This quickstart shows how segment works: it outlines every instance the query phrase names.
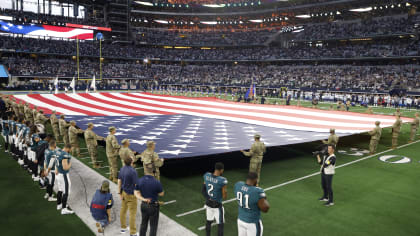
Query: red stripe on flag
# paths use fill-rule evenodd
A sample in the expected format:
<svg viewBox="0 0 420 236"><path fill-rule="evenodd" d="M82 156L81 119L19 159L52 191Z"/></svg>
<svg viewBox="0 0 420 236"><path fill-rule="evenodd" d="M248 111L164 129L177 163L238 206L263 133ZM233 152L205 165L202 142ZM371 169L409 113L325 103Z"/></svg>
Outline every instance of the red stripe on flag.
<svg viewBox="0 0 420 236"><path fill-rule="evenodd" d="M129 116L138 116L140 115L136 113L126 112L122 110L119 110L108 108L107 109L105 105L103 106L94 105L89 103L78 100L71 97L66 94L55 94L55 96L63 99L67 101L81 105L89 108L93 108L98 109L104 111L110 112L117 113Z"/></svg>
<svg viewBox="0 0 420 236"><path fill-rule="evenodd" d="M217 112L208 111L204 110L187 108L180 108L173 106L161 105L145 102L136 101L136 103L151 105L151 104L156 107L164 108L169 109L173 109L183 111L199 113L205 115L213 115L222 116L227 118L232 117L257 121L274 123L284 125L303 127L314 128L329 130L330 128L334 128L344 130L366 130L366 128L352 127L346 127L326 125L312 124L304 123L300 122L288 121L281 120L269 118L260 117L248 115L241 115L233 113ZM146 98L132 94L122 93L123 95L139 99L147 100L150 98Z"/></svg>
<svg viewBox="0 0 420 236"><path fill-rule="evenodd" d="M150 100L169 103L199 107L205 106L207 108L223 109L231 111L251 112L264 114L284 116L284 117L288 117L291 119L297 118L310 119L326 121L339 122L344 122L356 124L373 124L373 122L371 121L353 120L344 118L325 116L321 117L301 114L297 114L285 112L277 111L259 110L255 110L254 107L241 108L229 107L219 105L215 105L207 104L205 105L197 103L193 103L185 99L185 101L177 101L158 98L146 97L139 95L139 97ZM339 114L342 115L348 115L346 114ZM219 101L214 101L217 102Z"/></svg>
<svg viewBox="0 0 420 236"><path fill-rule="evenodd" d="M85 114L89 116L105 116L105 114L104 114L93 112L86 110L72 107L72 106L65 105L63 104L47 98L43 97L39 94L30 94L32 95L27 95L32 98L54 106L64 108L68 110L74 111L76 112Z"/></svg>
<svg viewBox="0 0 420 236"><path fill-rule="evenodd" d="M93 100L102 103L106 104L134 110L138 110L140 112L148 112L160 114L165 115L172 115L177 113L173 113L162 111L144 108L140 108L132 106L122 104L110 101L105 100L100 98L95 97L89 94L83 93L85 94L78 94L78 95L90 100ZM121 100L120 98L113 96L115 97L108 96L106 96L110 94L106 93L100 93L101 95L112 98L117 100ZM139 115L138 113L137 116Z"/></svg>

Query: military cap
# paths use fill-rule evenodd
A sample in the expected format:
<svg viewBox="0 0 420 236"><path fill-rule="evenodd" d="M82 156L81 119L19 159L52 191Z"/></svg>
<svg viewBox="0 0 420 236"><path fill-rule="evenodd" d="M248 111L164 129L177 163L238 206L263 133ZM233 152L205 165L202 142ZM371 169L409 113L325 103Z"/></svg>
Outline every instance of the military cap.
<svg viewBox="0 0 420 236"><path fill-rule="evenodd" d="M146 145L147 147L151 147L156 143L153 141L147 141Z"/></svg>
<svg viewBox="0 0 420 236"><path fill-rule="evenodd" d="M42 115L44 111L41 109L39 111Z"/></svg>
<svg viewBox="0 0 420 236"><path fill-rule="evenodd" d="M124 144L129 142L129 139L123 139L121 143Z"/></svg>
<svg viewBox="0 0 420 236"><path fill-rule="evenodd" d="M33 107L36 109L39 107L36 105Z"/></svg>
<svg viewBox="0 0 420 236"><path fill-rule="evenodd" d="M380 124L380 121L376 121L375 124L377 126L381 125Z"/></svg>
<svg viewBox="0 0 420 236"><path fill-rule="evenodd" d="M109 181L105 180L102 182L101 189L101 191L105 192L109 192Z"/></svg>
<svg viewBox="0 0 420 236"><path fill-rule="evenodd" d="M57 112L54 110L51 112L54 114Z"/></svg>
<svg viewBox="0 0 420 236"><path fill-rule="evenodd" d="M90 122L86 125L89 127L94 125L92 124L94 123Z"/></svg>
<svg viewBox="0 0 420 236"><path fill-rule="evenodd" d="M255 134L254 137L255 138L259 139L260 137L261 139L261 135L259 134Z"/></svg>
<svg viewBox="0 0 420 236"><path fill-rule="evenodd" d="M117 129L113 126L111 126L111 128L110 126L108 130L111 132Z"/></svg>
<svg viewBox="0 0 420 236"><path fill-rule="evenodd" d="M333 128L331 128L330 131L330 133L335 133L335 129Z"/></svg>
<svg viewBox="0 0 420 236"><path fill-rule="evenodd" d="M72 124L76 124L75 120L71 120L70 123Z"/></svg>
<svg viewBox="0 0 420 236"><path fill-rule="evenodd" d="M65 115L63 114L59 116L61 117L60 118L64 119L65 117Z"/></svg>

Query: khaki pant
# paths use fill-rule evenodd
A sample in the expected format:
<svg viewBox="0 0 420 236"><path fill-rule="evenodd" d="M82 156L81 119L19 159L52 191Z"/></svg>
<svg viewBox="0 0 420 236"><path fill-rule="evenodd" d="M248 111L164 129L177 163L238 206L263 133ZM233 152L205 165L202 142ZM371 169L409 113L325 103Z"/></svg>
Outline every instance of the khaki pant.
<svg viewBox="0 0 420 236"><path fill-rule="evenodd" d="M375 153L377 148L377 146L379 142L379 140L375 139L371 139L370 141L369 150L370 148L370 153Z"/></svg>
<svg viewBox="0 0 420 236"><path fill-rule="evenodd" d="M255 160L251 159L249 168L249 172L253 172L257 173L258 177L257 181L257 185L259 185L260 179L261 166L262 162L261 160Z"/></svg>
<svg viewBox="0 0 420 236"><path fill-rule="evenodd" d="M122 196L123 198L121 207L120 216L121 228L124 229L127 227L126 220L127 209L129 212L129 217L130 235L135 235L136 233L136 223L137 203L137 198L132 194L130 195L123 191Z"/></svg>
<svg viewBox="0 0 420 236"><path fill-rule="evenodd" d="M116 175L118 175L118 171L117 156L106 156L108 157L108 161L110 170L110 175L113 179L113 181L116 181L118 176Z"/></svg>
<svg viewBox="0 0 420 236"><path fill-rule="evenodd" d="M97 147L93 145L88 145L87 148L92 161L92 164L95 165L97 164Z"/></svg>
<svg viewBox="0 0 420 236"><path fill-rule="evenodd" d="M60 135L58 134L60 134L58 126L52 126L53 132L56 140L58 143L60 139Z"/></svg>
<svg viewBox="0 0 420 236"><path fill-rule="evenodd" d="M69 138L68 134L64 134L66 135L63 135L63 139L64 145L70 144L69 143Z"/></svg>
<svg viewBox="0 0 420 236"><path fill-rule="evenodd" d="M72 150L71 151L71 155L75 157L80 157L80 150L79 143L77 142L73 142L75 143L71 143Z"/></svg>
<svg viewBox="0 0 420 236"><path fill-rule="evenodd" d="M398 146L398 137L399 133L393 133L392 136L392 147L395 148Z"/></svg>
<svg viewBox="0 0 420 236"><path fill-rule="evenodd" d="M417 131L417 129L411 129L410 137L410 141L414 141L416 137Z"/></svg>

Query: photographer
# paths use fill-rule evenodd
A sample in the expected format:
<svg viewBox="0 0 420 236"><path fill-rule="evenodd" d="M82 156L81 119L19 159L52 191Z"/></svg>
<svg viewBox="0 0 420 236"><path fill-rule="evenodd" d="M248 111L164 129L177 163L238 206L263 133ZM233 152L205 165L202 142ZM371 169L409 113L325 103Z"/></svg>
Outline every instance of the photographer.
<svg viewBox="0 0 420 236"><path fill-rule="evenodd" d="M320 154L317 154L317 160L318 162L321 166L321 182L323 190L323 196L318 200L322 201L326 201L325 206L330 206L334 205L333 199L332 182L333 175L335 174L335 169L336 157L334 153L335 151L335 145L328 144L328 153L329 154L320 156Z"/></svg>
<svg viewBox="0 0 420 236"><path fill-rule="evenodd" d="M102 184L100 189L96 191L91 202L90 209L93 218L97 221L96 225L99 233L103 233L104 232L104 228L111 222L111 209L113 205L113 198L111 192L110 194L109 181L105 180Z"/></svg>

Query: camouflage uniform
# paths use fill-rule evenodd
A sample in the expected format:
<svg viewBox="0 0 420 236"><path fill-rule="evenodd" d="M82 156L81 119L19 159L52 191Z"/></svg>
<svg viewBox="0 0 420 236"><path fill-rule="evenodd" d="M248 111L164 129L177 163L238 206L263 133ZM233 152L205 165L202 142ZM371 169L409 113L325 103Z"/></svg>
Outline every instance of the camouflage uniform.
<svg viewBox="0 0 420 236"><path fill-rule="evenodd" d="M131 158L133 161L133 163L137 161L140 157L140 155L135 155L135 153L128 147L121 146L120 150L119 151L119 155L122 162L122 165L124 165L124 160L127 158ZM128 139L124 139L122 142L123 145L127 140L128 143Z"/></svg>
<svg viewBox="0 0 420 236"><path fill-rule="evenodd" d="M147 149L140 154L141 160L143 162L143 166L145 170L146 168L146 166L152 165L154 177L158 180L160 180L160 172L159 168L163 166L164 160L164 159L159 158L158 154L150 147L154 145L154 143L153 141L149 141L147 144Z"/></svg>
<svg viewBox="0 0 420 236"><path fill-rule="evenodd" d="M38 114L38 109L37 111L38 107L39 106L34 106L34 110L33 108L32 113L33 121L32 119L33 124L35 124L35 120Z"/></svg>
<svg viewBox="0 0 420 236"><path fill-rule="evenodd" d="M76 157L80 157L80 149L79 145L78 136L79 133L83 133L84 131L75 127L75 122L73 121L71 121L71 125L68 130L69 140L69 142L72 147L71 151L71 155Z"/></svg>
<svg viewBox="0 0 420 236"><path fill-rule="evenodd" d="M63 139L64 145L70 144L69 143L69 136L68 129L70 126L64 119L64 117L63 117L59 119L59 127L60 135L64 136L63 137Z"/></svg>
<svg viewBox="0 0 420 236"><path fill-rule="evenodd" d="M339 138L335 133L335 129L330 129L330 134L327 141L323 140L322 141L324 144L337 146L339 139Z"/></svg>
<svg viewBox="0 0 420 236"><path fill-rule="evenodd" d="M244 155L250 157L250 161L249 172L253 172L257 173L258 177L257 181L257 185L259 185L260 180L261 164L262 166L263 155L266 151L266 148L264 143L258 140L256 140L252 145L250 151L248 152L243 152ZM260 138L260 135L255 135L254 138Z"/></svg>
<svg viewBox="0 0 420 236"><path fill-rule="evenodd" d="M381 137L382 129L380 126L380 122L378 121L375 122L376 127L372 130L367 133L371 136L371 138L369 147L370 153L370 154L374 154L376 152L377 146Z"/></svg>
<svg viewBox="0 0 420 236"><path fill-rule="evenodd" d="M19 116L19 112L18 105L15 100L14 98L13 101L11 105L12 105L12 109L16 116Z"/></svg>
<svg viewBox="0 0 420 236"><path fill-rule="evenodd" d="M25 115L24 114L24 106L23 102L19 103L18 106L19 114Z"/></svg>
<svg viewBox="0 0 420 236"><path fill-rule="evenodd" d="M106 139L106 152L110 168L110 180L114 181L115 183L117 180L118 170L118 166L117 162L118 152L121 147L118 143L117 139L116 139L115 135L111 134L109 134ZM109 130L111 133L113 129L114 131L116 127L110 127Z"/></svg>
<svg viewBox="0 0 420 236"><path fill-rule="evenodd" d="M103 140L103 138L97 135L90 129L86 129L85 133L84 131L84 136L86 143L87 148L91 158L94 168L98 168L99 167L97 161L97 147L98 145L97 140ZM92 123L89 123L88 126L92 124L93 125Z"/></svg>
<svg viewBox="0 0 420 236"><path fill-rule="evenodd" d="M410 141L411 142L413 142L414 141L416 137L415 137L419 128L420 123L420 119L418 113L416 113L416 117L415 118L411 124Z"/></svg>
<svg viewBox="0 0 420 236"><path fill-rule="evenodd" d="M24 112L25 120L27 121L31 121L32 123L32 112L30 108L29 107L29 106L27 102L24 107Z"/></svg>
<svg viewBox="0 0 420 236"><path fill-rule="evenodd" d="M58 143L60 139L60 137L59 122L57 118L55 113L56 113L54 110L50 117L50 120L52 128L55 138L55 139Z"/></svg>
<svg viewBox="0 0 420 236"><path fill-rule="evenodd" d="M397 114L396 116L397 118L395 122L392 127L392 148L395 149L397 147L398 143L398 138L400 131L402 123L402 122L399 115Z"/></svg>
<svg viewBox="0 0 420 236"><path fill-rule="evenodd" d="M45 117L43 113L43 110L40 110L37 114L37 116L35 118L35 124L40 124L44 125L45 128L45 124L48 120L49 119Z"/></svg>

